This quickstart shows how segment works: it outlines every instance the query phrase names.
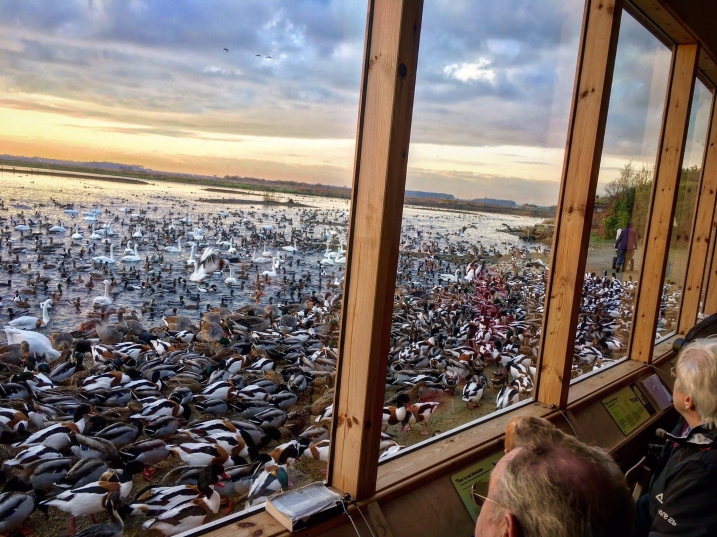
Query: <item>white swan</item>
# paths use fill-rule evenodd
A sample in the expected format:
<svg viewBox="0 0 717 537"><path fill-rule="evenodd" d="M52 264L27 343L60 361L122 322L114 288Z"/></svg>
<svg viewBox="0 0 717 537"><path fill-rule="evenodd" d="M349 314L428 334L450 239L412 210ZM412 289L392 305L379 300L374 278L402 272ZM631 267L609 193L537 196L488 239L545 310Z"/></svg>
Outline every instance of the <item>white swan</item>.
<svg viewBox="0 0 717 537"><path fill-rule="evenodd" d="M233 269L231 266L229 267L230 275L225 280L225 284L229 286L233 286L238 284L237 280L233 275Z"/></svg>
<svg viewBox="0 0 717 537"><path fill-rule="evenodd" d="M273 257L272 269L271 271L267 270L261 273L262 276L276 277L277 273L276 272L276 259L277 258Z"/></svg>
<svg viewBox="0 0 717 537"><path fill-rule="evenodd" d="M284 246L280 247L282 248L282 250L293 253L298 252L298 249L296 245L296 240L294 240L293 245Z"/></svg>
<svg viewBox="0 0 717 537"><path fill-rule="evenodd" d="M14 328L25 330L32 330L44 327L50 322L50 319L47 311L50 306L51 308L51 300L49 299L42 303L42 319L30 316L21 316L9 321L8 325Z"/></svg>
<svg viewBox="0 0 717 537"><path fill-rule="evenodd" d="M66 233L66 229L62 224L60 221L58 225L51 226L48 230L48 232L53 233Z"/></svg>
<svg viewBox="0 0 717 537"><path fill-rule="evenodd" d="M132 254L134 251L132 247L132 241L130 241L127 243L127 247L124 249L124 253L128 255Z"/></svg>
<svg viewBox="0 0 717 537"><path fill-rule="evenodd" d="M256 254L256 250L255 250L252 257L252 262L257 264L264 263L271 261L271 257L267 257L262 255L257 257Z"/></svg>
<svg viewBox="0 0 717 537"><path fill-rule="evenodd" d="M226 253L229 254L235 254L237 253L237 249L234 247L233 243L233 239L230 239L229 244L229 248L228 248Z"/></svg>
<svg viewBox="0 0 717 537"><path fill-rule="evenodd" d="M71 235L71 238L74 240L80 240L83 238L83 234L80 232L79 231L79 227L76 223L75 228L75 233Z"/></svg>
<svg viewBox="0 0 717 537"><path fill-rule="evenodd" d="M62 353L53 349L49 339L44 335L37 332L22 330L5 325L4 330L7 336L8 344L21 344L24 340L28 343L30 352L36 353L41 355L45 355L47 358L54 359L58 358Z"/></svg>
<svg viewBox="0 0 717 537"><path fill-rule="evenodd" d="M99 240L102 238L100 234L96 232L94 225L92 227L92 233L89 238L92 240Z"/></svg>
<svg viewBox="0 0 717 537"><path fill-rule="evenodd" d="M440 274L439 277L442 280L448 282L457 282L460 274L460 269L457 269L454 275L450 274Z"/></svg>
<svg viewBox="0 0 717 537"><path fill-rule="evenodd" d="M115 234L114 230L112 230L111 225L111 223L107 223L104 227L104 232L105 236L114 236Z"/></svg>
<svg viewBox="0 0 717 537"><path fill-rule="evenodd" d="M135 243L133 253L124 256L121 260L124 262L137 262L141 261L141 257L138 255L137 250L137 246Z"/></svg>
<svg viewBox="0 0 717 537"><path fill-rule="evenodd" d="M96 297L93 301L93 306L96 307L108 306L112 304L112 299L110 298L108 293L109 289L109 280L103 280L104 288L104 295Z"/></svg>
<svg viewBox="0 0 717 537"><path fill-rule="evenodd" d="M141 232L141 229L138 225L137 231L131 236L134 238L142 238L143 236Z"/></svg>
<svg viewBox="0 0 717 537"><path fill-rule="evenodd" d="M191 247L191 251L189 257L186 262L187 266L191 265L196 262L195 256L196 244L192 244Z"/></svg>
<svg viewBox="0 0 717 537"><path fill-rule="evenodd" d="M164 247L164 251L168 252L169 253L178 253L182 252L181 237L177 239L177 242L178 246L168 246Z"/></svg>
<svg viewBox="0 0 717 537"><path fill-rule="evenodd" d="M93 257L92 259L94 263L104 263L113 264L115 263L115 259L113 254L114 244L110 245L110 257L105 256L101 256Z"/></svg>

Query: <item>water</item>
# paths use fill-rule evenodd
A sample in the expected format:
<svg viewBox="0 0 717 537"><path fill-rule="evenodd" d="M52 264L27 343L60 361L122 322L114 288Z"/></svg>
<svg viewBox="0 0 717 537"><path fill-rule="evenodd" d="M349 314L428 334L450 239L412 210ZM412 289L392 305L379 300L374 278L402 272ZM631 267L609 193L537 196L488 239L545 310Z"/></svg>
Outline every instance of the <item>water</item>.
<svg viewBox="0 0 717 537"><path fill-rule="evenodd" d="M103 295L103 279L113 281L112 306L136 311L149 326L159 322L162 315L176 312L198 318L207 308L224 304L232 310L257 300L259 305L297 300L301 293L337 294L344 272L343 264L319 265L325 257L327 239L334 253L346 238L350 201L343 199L296 195L271 194L273 200L284 203L291 197L296 205L265 205L263 193L219 193L206 191L202 186L173 183L128 184L86 179L2 172L0 176L0 196L6 209L0 215L4 235L1 253L4 269L0 271L0 282L11 281L11 287L0 288L5 307L0 310L0 325L8 321L8 306L17 314L41 317L41 303L54 295L55 301L50 313L51 322L41 332L71 331L92 312L93 297ZM506 224L513 227L537 224L541 219L510 215L443 211L406 206L404 210L403 242L431 242L438 253L452 245L458 254L481 242L484 248L507 252L507 246L519 243L516 237L499 230ZM245 280L232 289L223 283L229 272L209 277L201 287L209 290L203 294L195 284L176 283L192 274L186 263L189 247L178 253L168 253L163 250L199 226L204 231L197 250L211 245L225 252L229 245L217 246L219 239L232 239L238 252L231 255L235 273L244 270ZM259 256L264 250L282 258L275 278L261 278L264 294L258 297L252 286L261 273L271 269L271 262L260 264L251 263L255 250ZM138 227L143 235L138 245L139 264L119 261ZM103 271L100 265L92 264L91 257L109 255L109 244L113 244L116 262ZM109 223L116 235L99 240L89 240L93 226L98 229ZM13 230L16 225L25 223L26 218L39 223L29 234ZM301 254L286 252L280 248L291 244L292 228L300 246ZM245 200L248 204L199 202L200 198ZM26 310L11 302L17 290L30 304ZM50 246L57 247L38 261L37 245ZM159 273L161 279L145 289L133 289ZM61 223L68 232L51 235L46 228ZM100 211L96 222L85 221L83 214L94 209ZM72 240L75 225L83 235L83 239ZM73 205L80 213L72 216L63 211ZM190 215L193 225L179 222ZM7 261L17 264L9 273ZM199 299L199 310L194 309L196 295ZM153 258L147 271L146 256ZM133 266L140 274L129 274ZM86 287L92 278L93 288Z"/></svg>

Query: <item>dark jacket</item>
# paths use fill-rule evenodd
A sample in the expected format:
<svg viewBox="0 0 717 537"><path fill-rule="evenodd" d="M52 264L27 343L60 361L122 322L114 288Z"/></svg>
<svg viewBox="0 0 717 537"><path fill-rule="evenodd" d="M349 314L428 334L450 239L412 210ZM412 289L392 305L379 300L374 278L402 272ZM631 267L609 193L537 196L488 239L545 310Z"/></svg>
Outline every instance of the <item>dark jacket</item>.
<svg viewBox="0 0 717 537"><path fill-rule="evenodd" d="M630 227L622 229L620 235L617 240L615 244L615 249L620 250L635 250L637 247L637 234L634 228Z"/></svg>
<svg viewBox="0 0 717 537"><path fill-rule="evenodd" d="M717 535L717 430L698 426L682 437L682 432L685 428L685 421L681 419L672 434L668 434L649 492L649 516L652 521L648 537L676 536L705 537L713 537Z"/></svg>

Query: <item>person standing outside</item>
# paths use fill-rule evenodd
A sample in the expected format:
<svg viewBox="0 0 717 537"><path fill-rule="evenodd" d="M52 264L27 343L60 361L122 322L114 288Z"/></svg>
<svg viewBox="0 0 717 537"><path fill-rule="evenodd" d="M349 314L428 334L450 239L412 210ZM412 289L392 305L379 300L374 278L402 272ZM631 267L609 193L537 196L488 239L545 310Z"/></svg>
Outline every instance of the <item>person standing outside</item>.
<svg viewBox="0 0 717 537"><path fill-rule="evenodd" d="M637 248L637 234L629 221L627 227L621 230L615 244L615 249L617 249L618 253L616 264L616 272L624 271L624 267L628 262L630 265L630 270L632 270L634 264L633 259L634 253Z"/></svg>

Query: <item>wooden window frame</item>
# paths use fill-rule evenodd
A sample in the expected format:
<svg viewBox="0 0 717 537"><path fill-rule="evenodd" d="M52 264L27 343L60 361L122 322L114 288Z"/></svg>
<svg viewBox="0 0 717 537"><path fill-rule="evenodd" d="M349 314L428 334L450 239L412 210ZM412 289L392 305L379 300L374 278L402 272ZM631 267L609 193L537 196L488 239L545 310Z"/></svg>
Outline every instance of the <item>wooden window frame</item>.
<svg viewBox="0 0 717 537"><path fill-rule="evenodd" d="M703 157L698 187L698 194L697 205L694 215L689 245L687 268L681 301L677 329L677 333L684 334L692 328L696 322L699 309L705 270L714 228L715 206L717 202L717 101L714 88L707 87L712 96Z"/></svg>
<svg viewBox="0 0 717 537"><path fill-rule="evenodd" d="M677 44L673 50L666 100L658 148L657 159L644 236L645 243L634 307L633 319L627 353L631 359L647 363L651 362L667 259L678 192L699 55L699 44Z"/></svg>
<svg viewBox="0 0 717 537"><path fill-rule="evenodd" d="M377 466L378 440L398 252L423 0L369 0L348 246L346 279L328 483L364 501L390 501L500 448L507 422L517 414L558 418L559 410L571 411L595 401L620 385L642 376L652 366L667 368L674 336L654 346L652 338L630 338L631 349L640 354L570 388L570 365L586 256L621 14L623 9L652 23L675 43L660 144L660 159L653 190L671 185L672 194L655 209L651 202L650 229L674 213L676 176L681 167L689 110L684 110L686 88L691 102L697 64L707 62L704 72L717 74L717 63L700 53L696 40L655 0L586 0L557 217L538 368L536 400L480 421L479 426L466 426ZM212 531L213 537L261 535L269 537L288 534L267 513L239 513L198 529L196 535ZM640 326L651 326L648 304L653 306L654 323L661 286L640 286ZM662 284L669 243L669 230L658 247L649 246L652 278ZM717 121L711 121L702 177L717 177ZM717 220L714 204L706 201L695 216L695 234L703 237L707 220L712 230L710 242L714 242ZM707 291L717 305L717 260L712 261L713 273ZM690 260L708 256L703 244L691 249ZM335 522L302 532L314 536L340 523ZM703 180L701 192L710 185ZM711 117L715 120L715 97Z"/></svg>

